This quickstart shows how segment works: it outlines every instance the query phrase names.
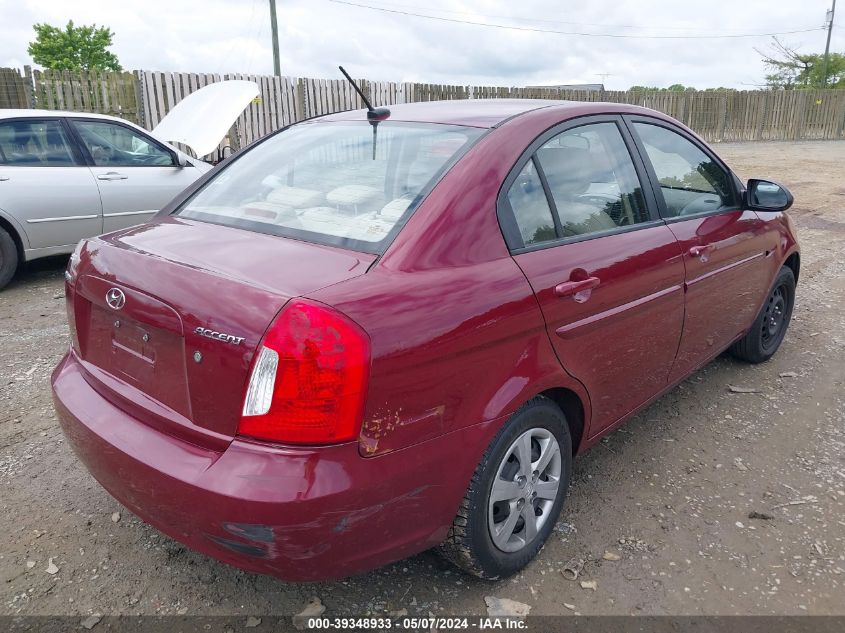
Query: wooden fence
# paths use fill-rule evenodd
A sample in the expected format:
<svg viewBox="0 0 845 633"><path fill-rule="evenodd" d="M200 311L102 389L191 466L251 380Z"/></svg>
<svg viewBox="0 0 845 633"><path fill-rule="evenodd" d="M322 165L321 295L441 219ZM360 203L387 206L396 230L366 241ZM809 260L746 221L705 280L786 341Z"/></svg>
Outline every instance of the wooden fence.
<svg viewBox="0 0 845 633"><path fill-rule="evenodd" d="M32 107L31 85L28 74L24 78L16 69L6 68L0 68L0 108L27 108Z"/></svg>
<svg viewBox="0 0 845 633"><path fill-rule="evenodd" d="M339 79L320 79L230 74L210 74L140 71L116 73L102 72L32 71L27 66L22 73L15 69L0 69L0 108L32 107L106 113L122 117L151 129L185 96L210 83L228 79L247 79L259 84L260 96L242 114L230 133L229 144L236 149L288 124L323 114L363 107L361 100L346 81ZM617 91L575 91L559 89L435 84L367 81L362 79L359 83L375 105L438 100L500 98L528 98L615 102L640 105L664 112L685 123L709 141L828 139L845 139L845 90L637 92Z"/></svg>

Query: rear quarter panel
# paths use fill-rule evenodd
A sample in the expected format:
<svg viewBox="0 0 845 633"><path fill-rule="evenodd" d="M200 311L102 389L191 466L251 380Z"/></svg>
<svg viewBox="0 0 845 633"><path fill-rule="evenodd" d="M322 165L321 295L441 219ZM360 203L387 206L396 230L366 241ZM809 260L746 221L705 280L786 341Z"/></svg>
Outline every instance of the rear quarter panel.
<svg viewBox="0 0 845 633"><path fill-rule="evenodd" d="M410 272L377 270L339 286L314 294L317 299L334 305L366 329L371 338L372 358L369 392L361 435L361 452L371 456L422 442L446 433L508 414L539 391L573 383L563 371L552 350L536 300L523 275L510 258L503 258L462 268ZM481 457L475 447L467 447L467 460Z"/></svg>

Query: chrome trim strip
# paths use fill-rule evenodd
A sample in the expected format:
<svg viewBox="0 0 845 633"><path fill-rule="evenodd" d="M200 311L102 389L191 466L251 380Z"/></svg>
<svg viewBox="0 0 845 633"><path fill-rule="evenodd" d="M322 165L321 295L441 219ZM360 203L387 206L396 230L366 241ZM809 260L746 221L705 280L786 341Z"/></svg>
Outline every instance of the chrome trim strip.
<svg viewBox="0 0 845 633"><path fill-rule="evenodd" d="M111 213L107 213L103 214L103 217L119 217L128 216L149 214L153 214L158 212L158 210L144 210L140 211L119 212Z"/></svg>
<svg viewBox="0 0 845 633"><path fill-rule="evenodd" d="M93 215L70 216L58 217L53 217L32 219L28 219L26 223L40 223L53 222L73 220L79 220L96 219L101 216L95 214Z"/></svg>
<svg viewBox="0 0 845 633"><path fill-rule="evenodd" d="M620 317L623 313L668 296L683 289L683 285L674 285L656 292L593 315L584 318L560 327L555 330L556 335L565 339L571 338L578 335L577 330L591 326L596 326L601 321L615 317Z"/></svg>
<svg viewBox="0 0 845 633"><path fill-rule="evenodd" d="M699 276L685 282L685 286L687 289L696 284L709 278L736 267L750 262L754 260L765 256L765 253L760 252L753 255L731 263L717 269L709 271Z"/></svg>

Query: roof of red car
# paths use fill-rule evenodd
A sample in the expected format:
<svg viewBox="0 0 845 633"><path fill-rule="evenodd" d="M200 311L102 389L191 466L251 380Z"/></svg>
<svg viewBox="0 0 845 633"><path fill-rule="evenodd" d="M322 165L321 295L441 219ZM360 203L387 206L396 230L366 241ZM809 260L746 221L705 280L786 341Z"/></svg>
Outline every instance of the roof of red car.
<svg viewBox="0 0 845 633"><path fill-rule="evenodd" d="M422 102L388 105L391 112L390 120L397 121L425 122L482 127L492 127L512 117L537 109L556 106L584 107L584 102L538 99L464 99L457 100ZM324 116L320 120L359 120L365 118L365 110L353 110Z"/></svg>

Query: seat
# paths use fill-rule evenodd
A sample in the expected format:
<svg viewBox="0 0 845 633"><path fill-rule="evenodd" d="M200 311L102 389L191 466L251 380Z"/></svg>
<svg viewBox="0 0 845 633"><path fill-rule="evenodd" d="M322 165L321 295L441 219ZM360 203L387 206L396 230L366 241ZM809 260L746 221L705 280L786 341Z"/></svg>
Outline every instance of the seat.
<svg viewBox="0 0 845 633"><path fill-rule="evenodd" d="M413 201L410 197L401 197L392 200L381 208L377 215L382 218L389 221L396 222L406 211Z"/></svg>
<svg viewBox="0 0 845 633"><path fill-rule="evenodd" d="M342 206L356 207L362 204L371 202L383 195L382 191L370 186L362 185L345 185L336 188L329 192L326 196L328 202L335 205Z"/></svg>
<svg viewBox="0 0 845 633"><path fill-rule="evenodd" d="M319 205L323 200L323 193L319 191L287 186L281 186L272 190L266 197L266 202L294 209L311 207Z"/></svg>

